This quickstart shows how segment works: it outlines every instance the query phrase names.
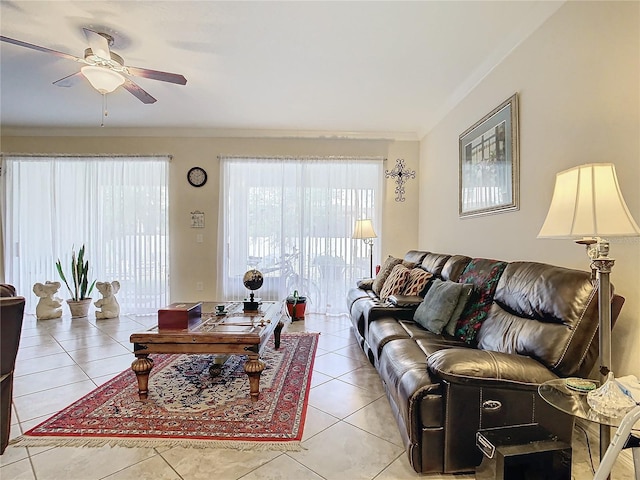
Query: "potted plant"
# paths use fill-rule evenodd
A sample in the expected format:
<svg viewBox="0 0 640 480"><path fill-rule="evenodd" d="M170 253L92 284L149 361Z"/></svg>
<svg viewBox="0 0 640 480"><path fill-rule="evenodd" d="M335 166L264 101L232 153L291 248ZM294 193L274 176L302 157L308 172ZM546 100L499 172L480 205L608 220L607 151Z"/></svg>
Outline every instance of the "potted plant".
<svg viewBox="0 0 640 480"><path fill-rule="evenodd" d="M96 282L95 279L89 287L88 273L89 269L89 262L84 260L85 248L84 244L79 251L77 257L75 250L72 250L71 273L71 277L73 280L73 291L70 286L63 271L60 259L56 262L56 267L59 275L64 282L72 298L67 300L72 318L79 318L86 317L91 303L91 299L90 295Z"/></svg>
<svg viewBox="0 0 640 480"><path fill-rule="evenodd" d="M287 309L292 321L300 320L304 320L304 316L306 308L306 297L299 295L297 290L294 290L293 294L287 297L286 301L287 305Z"/></svg>

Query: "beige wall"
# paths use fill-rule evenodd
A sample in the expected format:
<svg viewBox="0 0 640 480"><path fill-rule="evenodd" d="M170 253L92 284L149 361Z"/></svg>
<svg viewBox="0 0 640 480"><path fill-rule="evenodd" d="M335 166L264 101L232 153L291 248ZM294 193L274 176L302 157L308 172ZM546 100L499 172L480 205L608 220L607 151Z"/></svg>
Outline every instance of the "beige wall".
<svg viewBox="0 0 640 480"><path fill-rule="evenodd" d="M5 153L115 154L172 154L173 158L170 168L170 245L171 301L187 301L216 298L217 236L218 213L219 155L263 155L381 156L388 159L385 163L385 169L392 169L397 158L405 158L408 169L417 170L419 159L419 141L323 139L229 138L195 137L177 137L39 136L2 137L1 149ZM406 188L406 202L394 202L395 183L389 178L385 183L382 230L376 225L379 238L373 253L380 258L388 254L400 255L417 244L418 180L410 180ZM203 166L208 174L208 182L201 188L190 187L186 179L186 172L193 166ZM195 210L205 211L205 229L191 229L189 213ZM197 282L203 282L204 292L195 291ZM203 243L196 243L196 234L203 234ZM4 273L0 267L0 280Z"/></svg>
<svg viewBox="0 0 640 480"><path fill-rule="evenodd" d="M583 248L567 240L536 239L537 234L545 218L550 202L556 173L571 166L595 162L615 162L622 191L633 216L640 223L640 2L568 2L527 40L516 49L422 140L420 174L420 247L426 249L508 260L535 260L585 270L590 268ZM520 103L520 179L521 199L519 211L475 218L458 219L458 136L468 127L514 93L518 91ZM613 367L616 375L633 374L640 376L640 240L635 238L613 241L610 255L617 260L611 276L617 292L626 297L626 303L613 333Z"/></svg>

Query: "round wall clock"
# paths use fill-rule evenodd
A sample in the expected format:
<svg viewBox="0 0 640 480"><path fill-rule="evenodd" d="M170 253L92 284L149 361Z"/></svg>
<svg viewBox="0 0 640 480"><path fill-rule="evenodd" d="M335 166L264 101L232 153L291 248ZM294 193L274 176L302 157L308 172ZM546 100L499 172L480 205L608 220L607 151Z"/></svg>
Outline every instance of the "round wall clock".
<svg viewBox="0 0 640 480"><path fill-rule="evenodd" d="M207 173L203 168L199 167L192 167L188 172L187 177L188 181L192 186L197 187L201 187L206 183L207 179Z"/></svg>

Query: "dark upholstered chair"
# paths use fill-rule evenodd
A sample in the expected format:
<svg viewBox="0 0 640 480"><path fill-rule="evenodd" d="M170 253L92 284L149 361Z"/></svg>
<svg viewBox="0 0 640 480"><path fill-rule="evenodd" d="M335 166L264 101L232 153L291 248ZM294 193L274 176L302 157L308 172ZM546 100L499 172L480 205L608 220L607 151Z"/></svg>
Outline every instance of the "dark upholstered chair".
<svg viewBox="0 0 640 480"><path fill-rule="evenodd" d="M15 288L7 284L0 284L0 337L1 341L0 360L0 435L0 455L4 452L9 440L11 421L11 409L14 368L19 345L25 304L24 297L16 296Z"/></svg>

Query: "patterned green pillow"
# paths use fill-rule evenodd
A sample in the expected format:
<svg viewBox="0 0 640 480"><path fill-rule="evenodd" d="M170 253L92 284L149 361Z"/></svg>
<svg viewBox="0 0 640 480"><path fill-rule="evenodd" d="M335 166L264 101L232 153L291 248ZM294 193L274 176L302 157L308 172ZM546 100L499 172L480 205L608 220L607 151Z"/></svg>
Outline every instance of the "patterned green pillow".
<svg viewBox="0 0 640 480"><path fill-rule="evenodd" d="M443 329L449 321L453 312L455 309L463 289L463 285L459 283L434 279L424 298L423 302L419 305L414 314L414 320L428 330L436 334L441 334Z"/></svg>

